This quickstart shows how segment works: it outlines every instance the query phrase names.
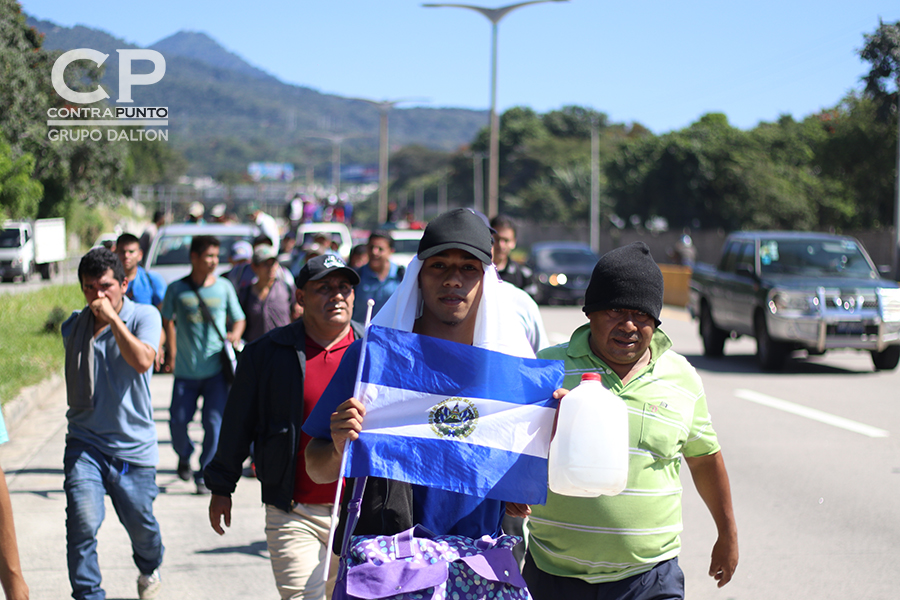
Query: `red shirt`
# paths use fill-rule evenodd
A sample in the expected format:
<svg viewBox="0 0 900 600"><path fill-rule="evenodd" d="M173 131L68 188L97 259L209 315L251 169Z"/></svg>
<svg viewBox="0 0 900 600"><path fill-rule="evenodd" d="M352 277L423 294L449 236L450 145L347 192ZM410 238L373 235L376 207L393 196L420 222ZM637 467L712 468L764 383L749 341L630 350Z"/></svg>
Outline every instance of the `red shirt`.
<svg viewBox="0 0 900 600"><path fill-rule="evenodd" d="M354 333L351 329L346 336L327 350L308 336L306 338L306 362L303 403L304 418L310 414L333 376L346 350L355 339ZM314 483L307 473L305 463L305 449L312 438L302 431L297 461L293 497L294 502L306 504L333 504L337 483L321 484Z"/></svg>

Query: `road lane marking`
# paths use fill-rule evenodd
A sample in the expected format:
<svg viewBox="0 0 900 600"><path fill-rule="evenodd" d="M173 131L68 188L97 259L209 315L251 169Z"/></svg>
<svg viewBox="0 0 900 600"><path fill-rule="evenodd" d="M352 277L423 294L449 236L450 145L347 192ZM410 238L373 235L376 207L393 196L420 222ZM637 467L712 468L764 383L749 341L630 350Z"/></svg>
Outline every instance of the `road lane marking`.
<svg viewBox="0 0 900 600"><path fill-rule="evenodd" d="M812 408L797 404L747 389L736 389L734 393L739 398L814 420L873 438L884 438L890 436L888 431L867 425L848 419L834 415Z"/></svg>

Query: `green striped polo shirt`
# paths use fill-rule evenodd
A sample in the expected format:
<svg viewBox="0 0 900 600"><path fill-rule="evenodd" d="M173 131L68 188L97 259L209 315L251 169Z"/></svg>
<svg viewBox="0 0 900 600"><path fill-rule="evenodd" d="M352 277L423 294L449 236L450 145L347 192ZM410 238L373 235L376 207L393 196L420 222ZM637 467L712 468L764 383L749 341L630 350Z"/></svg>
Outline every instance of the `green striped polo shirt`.
<svg viewBox="0 0 900 600"><path fill-rule="evenodd" d="M593 353L589 345L590 325L586 324L575 331L568 343L545 349L538 354L539 358L565 360L564 387L572 389L586 372L600 373L605 386L627 403L629 418L629 470L627 487L615 497L584 498L559 495L549 491L546 505L533 507L526 524L527 546L540 570L554 575L579 578L591 583L616 581L648 571L657 563L676 557L680 548L682 486L679 477L682 456L693 457L710 455L719 451L719 445L710 421L704 392L699 376L685 358L671 350L671 339L657 328L650 344L651 363L624 386L616 373Z"/></svg>

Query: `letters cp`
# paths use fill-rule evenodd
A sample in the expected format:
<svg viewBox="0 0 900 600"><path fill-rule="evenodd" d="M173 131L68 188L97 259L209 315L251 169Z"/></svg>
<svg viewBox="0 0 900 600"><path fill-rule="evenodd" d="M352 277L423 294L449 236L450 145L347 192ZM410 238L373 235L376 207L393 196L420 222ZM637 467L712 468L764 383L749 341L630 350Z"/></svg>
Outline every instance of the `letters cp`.
<svg viewBox="0 0 900 600"><path fill-rule="evenodd" d="M135 85L151 85L161 80L166 70L166 64L163 55L157 51L146 49L118 49L119 57L119 95L117 103L132 103L131 88ZM99 67L110 55L92 49L82 48L65 52L55 61L51 73L51 83L59 95L68 101L79 104L90 104L109 97L105 90L98 86L93 92L77 92L68 87L64 79L65 68L71 63L78 60L91 60ZM134 60L149 60L155 65L153 71L147 74L133 74L131 64Z"/></svg>

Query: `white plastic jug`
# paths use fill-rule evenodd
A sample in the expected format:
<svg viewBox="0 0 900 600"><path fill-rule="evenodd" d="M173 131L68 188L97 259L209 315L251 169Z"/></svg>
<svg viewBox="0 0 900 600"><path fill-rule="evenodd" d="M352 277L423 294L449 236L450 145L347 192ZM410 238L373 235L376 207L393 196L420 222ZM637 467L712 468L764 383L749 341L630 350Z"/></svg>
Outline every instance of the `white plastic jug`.
<svg viewBox="0 0 900 600"><path fill-rule="evenodd" d="M581 382L560 401L556 433L550 444L548 465L550 490L561 495L583 497L611 496L619 494L627 485L629 441L628 413L625 402L603 386L598 373L584 373Z"/></svg>

